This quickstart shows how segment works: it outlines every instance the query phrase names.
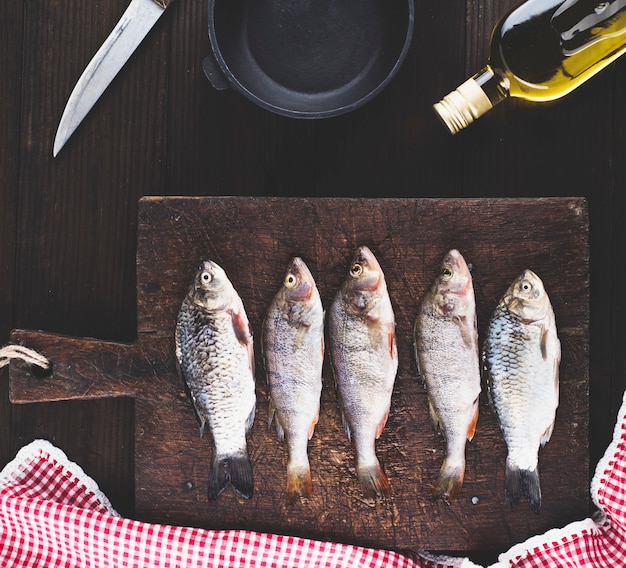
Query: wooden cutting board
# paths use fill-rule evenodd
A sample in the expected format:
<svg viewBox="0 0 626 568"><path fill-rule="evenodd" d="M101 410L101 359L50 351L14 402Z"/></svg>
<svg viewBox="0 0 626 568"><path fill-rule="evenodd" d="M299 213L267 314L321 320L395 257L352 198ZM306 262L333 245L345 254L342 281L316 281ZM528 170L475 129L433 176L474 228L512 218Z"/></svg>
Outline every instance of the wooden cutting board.
<svg viewBox="0 0 626 568"><path fill-rule="evenodd" d="M10 372L11 401L17 403L124 396L135 400L135 469L136 517L146 521L221 529L240 528L393 549L468 550L502 550L532 535L589 515L588 405L589 361L589 264L587 204L582 198L517 199L388 199L192 197L146 197L139 204L137 255L138 337L131 345L28 331L15 331L12 340L38 350L54 362L52 376L38 378L26 364L13 363ZM539 514L533 513L525 500L511 511L503 500L505 445L483 387L476 437L468 446L465 484L457 502L432 501L430 494L444 455L445 442L430 429L426 392L418 379L413 358L412 329L419 300L434 277L442 257L451 248L458 248L472 266L481 334L492 311L511 281L525 268L532 268L543 280L553 304L562 343L561 396L553 438L539 454L544 506ZM363 499L354 471L353 451L342 428L329 366L325 366L320 420L309 447L315 497L291 505L286 498L286 448L268 428L268 396L259 344L264 313L281 282L287 264L295 254L304 258L318 284L324 306L328 307L344 276L357 246L369 245L384 269L397 321L399 366L388 423L376 447L393 489L393 497L373 503ZM255 496L247 502L229 488L211 504L206 497L211 450L210 436L201 440L193 414L176 374L173 339L176 315L200 259L214 259L224 268L243 299L255 336L257 367L257 417L248 442L255 478Z"/></svg>

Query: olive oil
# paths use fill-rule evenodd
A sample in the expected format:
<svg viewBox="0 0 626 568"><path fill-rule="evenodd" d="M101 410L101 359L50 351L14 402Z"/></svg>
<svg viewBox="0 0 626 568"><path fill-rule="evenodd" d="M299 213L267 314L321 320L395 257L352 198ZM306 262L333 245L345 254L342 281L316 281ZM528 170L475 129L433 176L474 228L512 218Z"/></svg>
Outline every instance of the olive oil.
<svg viewBox="0 0 626 568"><path fill-rule="evenodd" d="M626 51L626 0L601 1L597 0L527 0L525 3L508 13L495 28L492 35L488 65L433 107L453 135L505 99L511 97L540 102L557 99L567 94L610 63Z"/></svg>

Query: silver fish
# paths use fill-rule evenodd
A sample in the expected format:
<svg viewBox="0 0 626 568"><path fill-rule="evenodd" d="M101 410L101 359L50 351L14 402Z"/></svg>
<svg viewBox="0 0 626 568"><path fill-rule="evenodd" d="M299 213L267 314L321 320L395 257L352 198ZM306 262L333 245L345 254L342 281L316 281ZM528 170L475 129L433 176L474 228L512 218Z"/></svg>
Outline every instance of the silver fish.
<svg viewBox="0 0 626 568"><path fill-rule="evenodd" d="M444 257L437 276L420 303L414 329L414 341L417 366L428 393L429 411L434 430L442 432L446 441L446 454L433 491L433 497L455 498L461 490L465 472L465 452L466 440L473 440L477 423L481 388L478 339L474 290L471 274L463 257L456 249L452 249Z"/></svg>
<svg viewBox="0 0 626 568"><path fill-rule="evenodd" d="M561 351L553 309L541 279L533 272L527 269L512 283L498 304L490 320L483 350L483 360L491 403L497 414L502 432L508 449L505 477L505 499L510 506L516 505L522 495L526 495L533 510L539 512L541 505L541 491L538 468L538 449L550 440L554 426L559 397L559 370Z"/></svg>
<svg viewBox="0 0 626 568"><path fill-rule="evenodd" d="M359 248L350 267L349 272L333 302L329 312L329 341L332 364L344 426L355 447L357 475L366 498L391 495L391 487L375 453L375 440L381 435L389 415L391 399L398 363L394 315L383 272L376 258L368 248L364 246Z"/></svg>
<svg viewBox="0 0 626 568"><path fill-rule="evenodd" d="M229 481L246 499L253 496L253 476L247 450L246 435L254 421L256 399L255 390L253 340L250 326L242 301L222 268L212 261L203 261L198 269L193 282L182 304L178 315L175 336L178 368L190 396L199 423L201 438L207 422L212 434L214 445L213 464L209 475L208 500L215 500Z"/></svg>
<svg viewBox="0 0 626 568"><path fill-rule="evenodd" d="M299 496L309 498L312 494L312 481L307 451L308 441L312 436L319 417L324 351L324 313L319 293L312 275L302 259L295 257L288 266L282 285L268 309L263 327L263 354L270 391L269 425L275 419L278 438L285 439L288 449L287 484L288 497L292 502Z"/></svg>

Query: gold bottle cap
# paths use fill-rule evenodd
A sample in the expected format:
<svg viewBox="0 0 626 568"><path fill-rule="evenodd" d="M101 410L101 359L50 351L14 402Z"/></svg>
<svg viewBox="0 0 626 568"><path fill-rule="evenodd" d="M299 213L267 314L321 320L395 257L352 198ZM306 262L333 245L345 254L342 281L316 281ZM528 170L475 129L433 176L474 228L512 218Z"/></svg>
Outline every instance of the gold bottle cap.
<svg viewBox="0 0 626 568"><path fill-rule="evenodd" d="M467 126L492 108L493 106L490 100L485 93L472 77L440 101L434 105L434 109L453 135Z"/></svg>

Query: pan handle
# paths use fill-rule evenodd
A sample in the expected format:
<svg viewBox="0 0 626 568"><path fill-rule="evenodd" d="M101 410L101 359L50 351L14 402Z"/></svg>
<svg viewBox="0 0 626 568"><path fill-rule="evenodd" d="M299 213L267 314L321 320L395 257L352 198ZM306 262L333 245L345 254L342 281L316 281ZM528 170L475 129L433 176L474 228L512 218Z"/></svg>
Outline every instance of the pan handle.
<svg viewBox="0 0 626 568"><path fill-rule="evenodd" d="M203 59L202 66L204 73L209 81L216 90L225 90L231 88L226 78L221 70L213 53L212 52Z"/></svg>

